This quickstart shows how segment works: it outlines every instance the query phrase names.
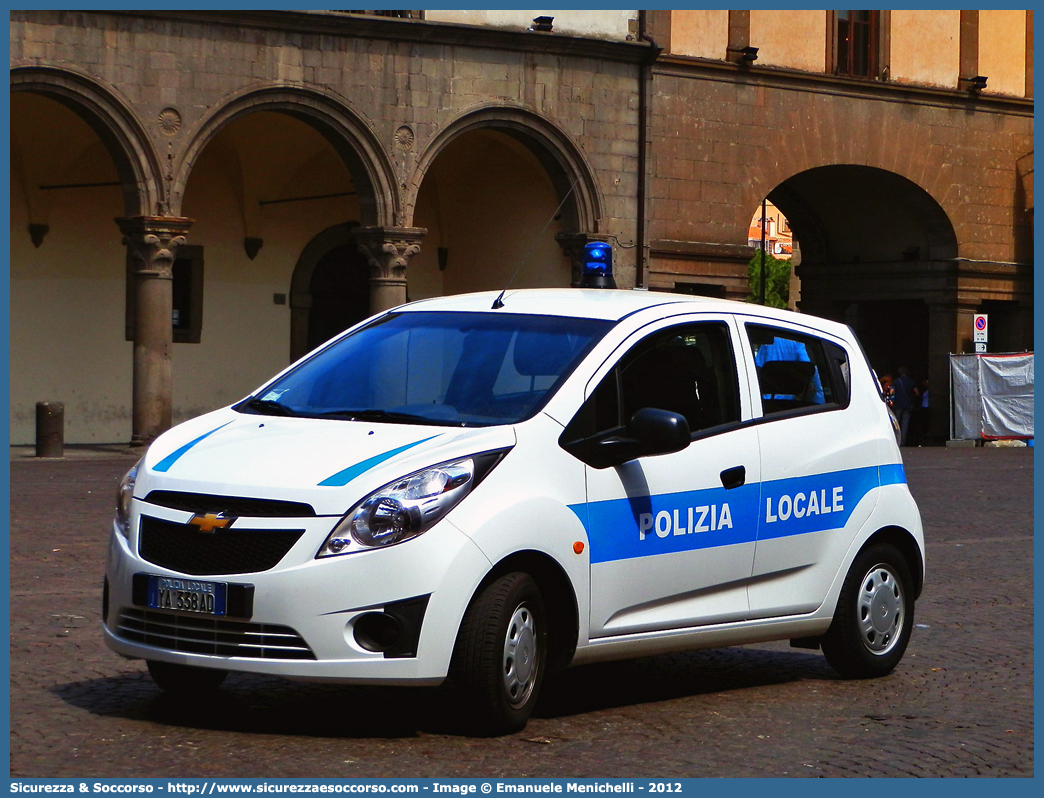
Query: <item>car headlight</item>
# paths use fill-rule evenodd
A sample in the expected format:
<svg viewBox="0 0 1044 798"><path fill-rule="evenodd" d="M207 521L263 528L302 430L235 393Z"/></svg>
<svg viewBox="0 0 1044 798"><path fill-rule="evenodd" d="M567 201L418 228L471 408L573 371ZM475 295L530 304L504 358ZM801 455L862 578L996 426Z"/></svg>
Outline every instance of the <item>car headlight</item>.
<svg viewBox="0 0 1044 798"><path fill-rule="evenodd" d="M466 496L499 461L507 451L503 450L455 460L412 473L372 493L352 508L337 525L316 556L321 558L397 544L418 536L432 527Z"/></svg>
<svg viewBox="0 0 1044 798"><path fill-rule="evenodd" d="M137 475L144 458L143 456L126 474L120 482L117 490L115 519L117 529L124 537L128 537L131 503Z"/></svg>

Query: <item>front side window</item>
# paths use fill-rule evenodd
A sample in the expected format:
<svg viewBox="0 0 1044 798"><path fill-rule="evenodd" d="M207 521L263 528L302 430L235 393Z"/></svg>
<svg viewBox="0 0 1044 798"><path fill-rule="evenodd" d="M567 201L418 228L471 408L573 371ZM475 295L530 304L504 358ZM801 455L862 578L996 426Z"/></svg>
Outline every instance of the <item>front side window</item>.
<svg viewBox="0 0 1044 798"><path fill-rule="evenodd" d="M624 428L638 410L648 407L671 411L685 417L693 434L728 423L740 421L738 386L734 357L728 329L724 323L709 322L682 325L653 333L629 350L610 373L604 377L564 433L564 439L584 438Z"/></svg>
<svg viewBox="0 0 1044 798"><path fill-rule="evenodd" d="M842 348L818 338L782 329L747 323L746 329L754 359L764 415L808 408L847 405L849 389L848 384L848 360Z"/></svg>
<svg viewBox="0 0 1044 798"><path fill-rule="evenodd" d="M536 413L613 323L601 320L514 314L447 312L410 312L386 315L330 345L236 408L242 412L456 426L484 426L518 422Z"/></svg>

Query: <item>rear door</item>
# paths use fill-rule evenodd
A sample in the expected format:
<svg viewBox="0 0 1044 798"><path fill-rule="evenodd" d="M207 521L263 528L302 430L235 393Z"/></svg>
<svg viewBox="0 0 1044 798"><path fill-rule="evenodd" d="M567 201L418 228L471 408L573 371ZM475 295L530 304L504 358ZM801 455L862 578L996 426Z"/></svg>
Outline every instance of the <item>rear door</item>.
<svg viewBox="0 0 1044 798"><path fill-rule="evenodd" d="M758 516L758 534L749 596L751 619L813 612L821 605L858 528L870 516L879 482L877 438L867 421L866 395L851 396L850 356L843 341L803 326L751 318L739 319L746 342L743 354L749 368L755 406L760 405L759 431L763 481Z"/></svg>
<svg viewBox="0 0 1044 798"><path fill-rule="evenodd" d="M744 619L748 612L746 586L753 564L760 471L757 430L740 423L751 414L749 397L736 366L736 327L727 317L702 316L651 325L624 343L591 380L585 404L562 436L622 434L635 411L646 406L669 410L685 416L692 432L691 444L680 452L640 458L609 469L586 466L588 497L586 514L591 556L591 638L677 628Z"/></svg>

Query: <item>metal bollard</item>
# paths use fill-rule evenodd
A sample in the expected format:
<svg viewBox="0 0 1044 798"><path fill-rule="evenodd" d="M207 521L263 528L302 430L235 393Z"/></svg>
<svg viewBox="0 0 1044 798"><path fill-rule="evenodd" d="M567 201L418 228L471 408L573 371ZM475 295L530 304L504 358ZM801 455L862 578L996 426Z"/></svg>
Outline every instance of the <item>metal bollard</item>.
<svg viewBox="0 0 1044 798"><path fill-rule="evenodd" d="M56 402L38 402L36 406L36 457L64 457L64 404Z"/></svg>

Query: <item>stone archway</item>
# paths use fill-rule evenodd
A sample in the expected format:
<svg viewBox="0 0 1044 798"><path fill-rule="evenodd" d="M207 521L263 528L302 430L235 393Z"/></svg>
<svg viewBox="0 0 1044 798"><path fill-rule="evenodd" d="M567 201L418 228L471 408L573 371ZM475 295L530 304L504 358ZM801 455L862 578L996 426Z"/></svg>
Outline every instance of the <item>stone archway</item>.
<svg viewBox="0 0 1044 798"><path fill-rule="evenodd" d="M869 166L840 164L816 167L796 174L783 181L766 196L776 204L800 233L803 257L806 263L933 262L953 260L958 254L956 232L945 211L925 189L899 174Z"/></svg>
<svg viewBox="0 0 1044 798"><path fill-rule="evenodd" d="M419 157L408 182L405 198L405 211L408 221L412 218L423 179L440 153L458 137L477 130L492 129L511 136L528 148L544 167L555 186L559 199L572 198L563 205L563 226L574 232L598 233L604 202L592 169L581 149L563 130L549 120L521 107L496 105L486 105L469 111L447 126L434 138Z"/></svg>
<svg viewBox="0 0 1044 798"><path fill-rule="evenodd" d="M601 235L603 200L592 169L582 151L561 128L531 111L511 106L489 105L468 111L437 134L418 156L408 180L405 207L409 219L428 228L425 250L411 265L410 294L416 297L526 285L547 286L577 284L582 245Z"/></svg>
<svg viewBox="0 0 1044 798"><path fill-rule="evenodd" d="M118 96L114 90L104 87L95 80L71 71L47 67L21 67L11 70L11 93L25 91L44 95L69 108L88 124L100 138L114 163L121 182L125 216L165 215L168 210L159 160L142 125L128 102Z"/></svg>
<svg viewBox="0 0 1044 798"><path fill-rule="evenodd" d="M404 227L401 186L385 149L370 124L351 108L347 100L332 93L281 84L246 90L228 100L222 107L201 121L188 136L190 142L176 165L171 194L173 205L180 210L187 183L199 156L223 129L247 116L261 112L284 115L306 125L319 134L335 151L349 173L357 206L357 217L362 226L356 231L355 240L364 249L370 268L370 311L375 312L403 303L406 299L405 263L418 249L425 230Z"/></svg>
<svg viewBox="0 0 1044 798"><path fill-rule="evenodd" d="M923 187L896 173L873 167L843 164L815 167L790 176L766 196L786 217L800 246L800 264L795 269L801 281L800 310L849 324L857 332L873 368L882 375L906 366L916 381L929 380L941 407L946 393L948 352L959 351L957 324L963 309L957 292L958 242L954 227L943 208ZM933 431L935 438L944 436L945 413L937 413Z"/></svg>
<svg viewBox="0 0 1044 798"><path fill-rule="evenodd" d="M189 143L177 163L171 191L172 205L180 211L186 185L196 160L209 142L228 124L246 115L262 111L283 113L300 120L317 130L337 152L351 175L358 196L361 223L368 226L395 226L401 217L399 192L393 170L375 132L342 100L334 100L327 94L313 90L280 86L250 89L232 98L216 111L201 121L189 137Z"/></svg>

